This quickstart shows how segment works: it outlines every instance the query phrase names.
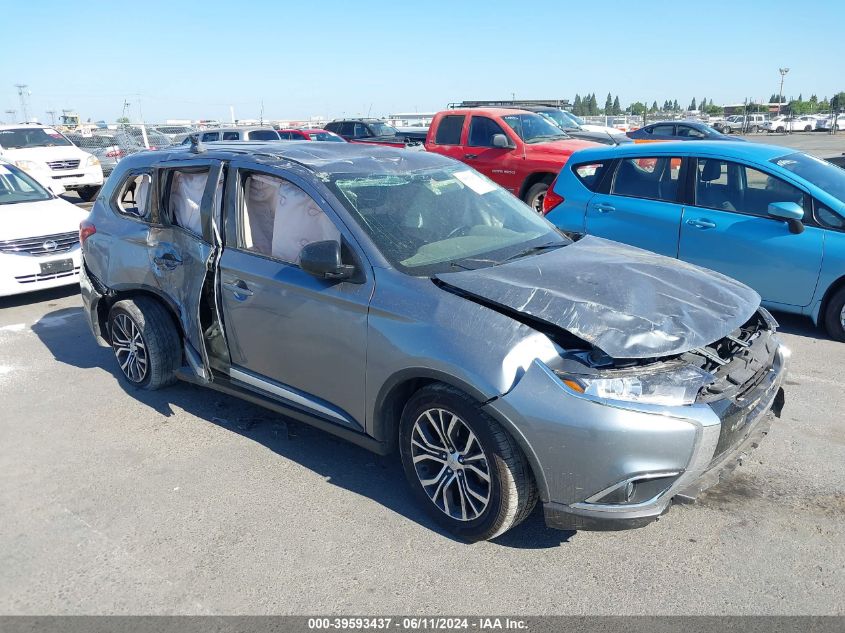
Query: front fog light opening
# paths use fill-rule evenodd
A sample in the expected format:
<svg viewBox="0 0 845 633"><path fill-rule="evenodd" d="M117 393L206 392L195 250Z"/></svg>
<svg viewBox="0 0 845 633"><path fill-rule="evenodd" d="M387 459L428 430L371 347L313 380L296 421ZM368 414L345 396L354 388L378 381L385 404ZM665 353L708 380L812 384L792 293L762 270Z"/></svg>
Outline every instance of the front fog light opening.
<svg viewBox="0 0 845 633"><path fill-rule="evenodd" d="M587 499L586 503L601 505L630 505L639 504L653 500L665 493L674 483L681 472L671 472L640 475L623 481Z"/></svg>

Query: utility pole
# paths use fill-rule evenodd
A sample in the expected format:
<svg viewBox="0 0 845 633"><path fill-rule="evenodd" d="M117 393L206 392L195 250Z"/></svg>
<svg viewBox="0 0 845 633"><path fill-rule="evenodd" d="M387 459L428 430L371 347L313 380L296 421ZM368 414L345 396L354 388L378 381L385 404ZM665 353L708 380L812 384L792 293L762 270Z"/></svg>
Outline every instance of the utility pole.
<svg viewBox="0 0 845 633"><path fill-rule="evenodd" d="M51 119L51 125L55 126L55 119L56 111L54 110L48 110L44 112L49 115Z"/></svg>
<svg viewBox="0 0 845 633"><path fill-rule="evenodd" d="M15 86L18 90L18 93L24 122L28 122L29 118L28 115L28 109L27 98L32 93L28 91L28 84L15 84Z"/></svg>
<svg viewBox="0 0 845 633"><path fill-rule="evenodd" d="M778 108L778 115L782 114L781 113L782 104L783 98L783 87L785 75L791 70L787 67L779 68L779 72L781 76L780 89L779 93Z"/></svg>

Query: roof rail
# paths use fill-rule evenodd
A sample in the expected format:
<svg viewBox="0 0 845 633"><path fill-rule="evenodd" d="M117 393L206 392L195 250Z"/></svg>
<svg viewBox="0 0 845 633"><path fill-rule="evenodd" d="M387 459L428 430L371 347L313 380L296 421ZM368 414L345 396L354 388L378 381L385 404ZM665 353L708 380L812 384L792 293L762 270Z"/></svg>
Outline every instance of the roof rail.
<svg viewBox="0 0 845 633"><path fill-rule="evenodd" d="M538 100L466 100L459 103L448 103L448 109L461 108L490 107L506 107L519 108L523 106L536 106L555 107L570 110L572 106L568 99L542 99Z"/></svg>

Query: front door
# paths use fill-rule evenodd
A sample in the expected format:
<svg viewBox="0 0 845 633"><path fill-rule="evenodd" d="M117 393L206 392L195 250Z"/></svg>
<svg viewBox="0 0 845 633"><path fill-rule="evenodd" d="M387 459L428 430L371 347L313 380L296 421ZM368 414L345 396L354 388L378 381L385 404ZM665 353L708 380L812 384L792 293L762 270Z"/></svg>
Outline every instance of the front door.
<svg viewBox="0 0 845 633"><path fill-rule="evenodd" d="M210 380L209 361L204 332L212 323L214 292L204 292L209 283L213 289L214 261L219 251L219 214L214 210L219 204L221 164L212 160L181 161L178 166L163 164L157 166L158 176L159 222L150 226L147 238L150 265L156 285L176 304L186 341L185 352L187 360L199 378Z"/></svg>
<svg viewBox="0 0 845 633"><path fill-rule="evenodd" d="M516 148L501 148L493 146L493 135L502 134L514 144L518 143L494 120L485 116L471 116L463 157L458 158L483 174L516 196L520 194L521 181L517 171L523 154Z"/></svg>
<svg viewBox="0 0 845 633"><path fill-rule="evenodd" d="M231 171L228 181L226 246L220 261L220 289L224 323L232 365L231 378L249 387L272 395L286 404L341 425L362 431L365 421L365 375L368 307L373 287L371 271L350 234L314 186L290 172L282 178L246 161ZM345 263L354 263L362 274L356 281L320 280L301 269L298 264L300 250L307 243L332 239L342 243Z"/></svg>
<svg viewBox="0 0 845 633"><path fill-rule="evenodd" d="M806 209L810 208L806 195L796 187L776 177L738 163L711 158L698 160L695 169L695 205L685 208L680 232L679 258L720 272L745 283L755 289L766 303L799 306L808 306L814 294L822 262L824 230L809 223L801 234L792 233L785 221L768 215L768 204L775 202L795 202Z"/></svg>
<svg viewBox="0 0 845 633"><path fill-rule="evenodd" d="M586 233L595 235L656 252L671 257L677 257L678 235L683 206L679 203L679 187L682 159L663 156L645 156L620 160L608 194L599 193L592 197L587 207L586 218Z"/></svg>

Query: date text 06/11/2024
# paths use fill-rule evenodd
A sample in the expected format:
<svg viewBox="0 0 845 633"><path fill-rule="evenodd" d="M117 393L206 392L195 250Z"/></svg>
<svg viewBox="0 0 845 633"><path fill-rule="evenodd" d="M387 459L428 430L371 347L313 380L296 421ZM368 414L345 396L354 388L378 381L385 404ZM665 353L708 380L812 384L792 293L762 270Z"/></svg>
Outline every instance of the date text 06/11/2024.
<svg viewBox="0 0 845 633"><path fill-rule="evenodd" d="M503 617L480 617L474 618L454 617L359 617L308 618L308 630L394 630L398 629L403 631L450 630L474 630L481 631L504 630L523 630L528 628L527 622L523 619Z"/></svg>

